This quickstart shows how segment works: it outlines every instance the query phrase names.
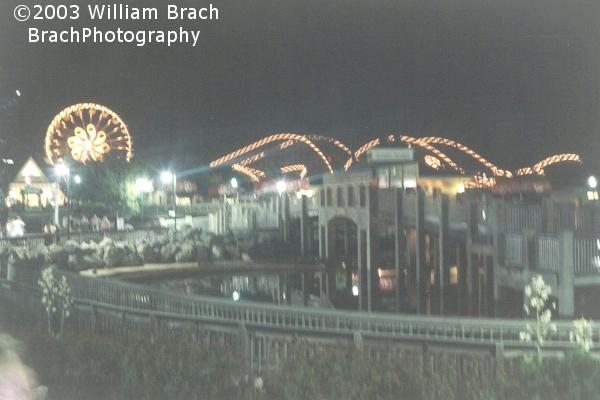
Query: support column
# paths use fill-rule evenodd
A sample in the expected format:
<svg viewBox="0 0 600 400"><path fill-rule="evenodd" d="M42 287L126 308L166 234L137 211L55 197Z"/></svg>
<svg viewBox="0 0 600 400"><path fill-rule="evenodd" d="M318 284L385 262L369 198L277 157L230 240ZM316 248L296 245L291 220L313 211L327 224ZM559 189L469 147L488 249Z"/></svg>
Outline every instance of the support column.
<svg viewBox="0 0 600 400"><path fill-rule="evenodd" d="M416 228L416 261L415 276L416 292L417 306L416 308L417 314L421 314L423 310L424 279L425 263L425 229L424 222L425 224L424 211L424 193L421 188L416 188L416 220L415 224Z"/></svg>
<svg viewBox="0 0 600 400"><path fill-rule="evenodd" d="M282 230L282 238L284 243L287 243L289 240L289 227L290 223L289 206L289 197L287 193L283 193L278 197L280 198Z"/></svg>
<svg viewBox="0 0 600 400"><path fill-rule="evenodd" d="M362 311L364 307L363 302L363 294L365 290L365 284L363 274L364 263L363 258L364 258L363 249L363 245L365 241L366 234L364 230L357 223L357 272L359 293L358 300L358 307L359 311Z"/></svg>
<svg viewBox="0 0 600 400"><path fill-rule="evenodd" d="M473 294L473 253L472 255L473 240L476 235L477 229L477 206L475 201L469 199L467 206L467 227L466 250L466 305L465 310L467 315L473 315L474 311L473 305L474 301Z"/></svg>
<svg viewBox="0 0 600 400"><path fill-rule="evenodd" d="M438 239L439 247L439 264L438 268L439 296L439 309L440 315L444 315L445 311L444 307L445 305L445 288L447 285L448 276L447 272L449 269L449 253L448 249L449 245L449 239L448 235L449 227L449 198L447 194L442 194L439 198L439 241Z"/></svg>
<svg viewBox="0 0 600 400"><path fill-rule="evenodd" d="M301 205L300 228L300 243L301 253L302 257L306 257L307 253L307 212L307 198L304 194L301 197Z"/></svg>
<svg viewBox="0 0 600 400"><path fill-rule="evenodd" d="M560 266L558 280L559 317L574 317L574 233L571 231L560 232L559 238L560 252Z"/></svg>
<svg viewBox="0 0 600 400"><path fill-rule="evenodd" d="M376 219L378 203L377 198L377 193L375 188L369 187L367 191L367 211L366 254L367 278L367 311L371 312L373 308L374 272L374 266L376 258L375 249L375 244L376 240L375 235L377 231Z"/></svg>
<svg viewBox="0 0 600 400"><path fill-rule="evenodd" d="M499 294L499 288L497 276L498 272L501 267L500 262L500 240L505 238L505 220L504 209L500 207L499 201L493 200L492 205L491 220L488 225L492 230L492 264L490 269L485 272L490 274L488 276L491 281L493 301L490 302L491 309L490 316L498 316Z"/></svg>
<svg viewBox="0 0 600 400"><path fill-rule="evenodd" d="M401 285L400 275L401 253L401 243L402 235L401 235L403 211L402 204L403 199L401 190L397 187L394 191L394 241L395 253L394 251L395 258L394 262L395 270L395 306L396 312L400 311L401 302L400 299Z"/></svg>

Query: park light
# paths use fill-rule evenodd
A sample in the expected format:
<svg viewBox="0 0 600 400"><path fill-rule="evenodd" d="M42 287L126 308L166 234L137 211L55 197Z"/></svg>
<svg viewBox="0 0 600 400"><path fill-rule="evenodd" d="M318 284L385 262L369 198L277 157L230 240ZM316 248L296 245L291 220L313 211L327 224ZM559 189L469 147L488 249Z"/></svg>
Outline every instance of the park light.
<svg viewBox="0 0 600 400"><path fill-rule="evenodd" d="M233 189L237 189L239 185L237 180L234 176L233 178L231 178L230 182L231 186Z"/></svg>
<svg viewBox="0 0 600 400"><path fill-rule="evenodd" d="M81 184L82 180L80 175L76 175L75 174L74 179L75 184Z"/></svg>
<svg viewBox="0 0 600 400"><path fill-rule="evenodd" d="M149 179L141 177L143 178L137 178L134 185L136 192L140 194L143 193L149 193L153 191L153 185L152 183Z"/></svg>
<svg viewBox="0 0 600 400"><path fill-rule="evenodd" d="M587 185L588 183L589 188L594 189L598 188L597 187L597 178L594 176L589 176L587 180Z"/></svg>
<svg viewBox="0 0 600 400"><path fill-rule="evenodd" d="M55 172L56 176L63 177L65 177L69 175L70 171L68 166L64 164L60 163L62 164L57 164L55 168Z"/></svg>
<svg viewBox="0 0 600 400"><path fill-rule="evenodd" d="M276 183L276 188L279 194L281 194L286 191L287 185L285 181L283 180L281 180Z"/></svg>
<svg viewBox="0 0 600 400"><path fill-rule="evenodd" d="M232 297L234 301L238 301L240 299L240 295L238 291L233 291L232 296Z"/></svg>
<svg viewBox="0 0 600 400"><path fill-rule="evenodd" d="M358 296L359 294L359 289L357 285L353 285L352 288L352 292L353 296Z"/></svg>
<svg viewBox="0 0 600 400"><path fill-rule="evenodd" d="M170 183L173 179L173 174L169 171L163 171L160 176L163 183L166 184Z"/></svg>

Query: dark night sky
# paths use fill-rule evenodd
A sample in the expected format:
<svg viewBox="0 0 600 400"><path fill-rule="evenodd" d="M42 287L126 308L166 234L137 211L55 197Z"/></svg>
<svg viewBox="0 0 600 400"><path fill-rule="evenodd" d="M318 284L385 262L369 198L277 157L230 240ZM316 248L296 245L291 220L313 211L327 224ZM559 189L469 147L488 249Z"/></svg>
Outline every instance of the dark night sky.
<svg viewBox="0 0 600 400"><path fill-rule="evenodd" d="M104 104L123 116L134 136L137 155L149 157L155 153L165 157L181 152L194 155L197 166L270 133L285 131L328 134L357 145L388 133L433 134L455 138L474 147L502 166L515 167L529 164L553 152L572 151L581 153L592 168L600 167L600 105L600 1L514 0L413 1L367 0L214 0L222 15L219 21L185 24L203 30L199 47L170 48L155 45L139 49L129 45L35 45L26 43L26 25L13 20L12 8L27 1L2 0L0 7L0 97L7 99L16 87L25 93L16 106L0 113L0 135L19 138L3 145L2 151L21 156L34 152L41 154L45 130L53 115L66 106L86 100ZM209 1L171 0L173 4L202 6ZM165 5L164 1L129 1L129 5ZM129 29L137 24L124 22L120 25Z"/></svg>

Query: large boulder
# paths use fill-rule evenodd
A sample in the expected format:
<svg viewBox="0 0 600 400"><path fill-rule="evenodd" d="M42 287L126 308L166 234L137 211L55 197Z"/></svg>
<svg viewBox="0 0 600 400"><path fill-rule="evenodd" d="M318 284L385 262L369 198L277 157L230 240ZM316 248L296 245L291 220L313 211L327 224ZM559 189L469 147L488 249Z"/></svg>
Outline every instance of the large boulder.
<svg viewBox="0 0 600 400"><path fill-rule="evenodd" d="M139 255L145 264L146 263L154 263L160 260L157 253L155 249L150 244L143 242L142 243L138 245L137 250Z"/></svg>
<svg viewBox="0 0 600 400"><path fill-rule="evenodd" d="M78 271L86 268L83 266L82 257L84 257L79 254L69 254L68 257L67 264L67 268L70 270L74 271Z"/></svg>
<svg viewBox="0 0 600 400"><path fill-rule="evenodd" d="M105 247L103 258L105 266L109 268L121 266L124 258L126 254L125 250L121 247L115 246L114 244Z"/></svg>
<svg viewBox="0 0 600 400"><path fill-rule="evenodd" d="M124 255L122 259L121 264L123 266L139 266L143 265L143 261L139 255L135 252L129 252Z"/></svg>
<svg viewBox="0 0 600 400"><path fill-rule="evenodd" d="M236 260L241 258L241 254L239 249L237 245L235 244L226 244L225 247L226 252L229 257Z"/></svg>
<svg viewBox="0 0 600 400"><path fill-rule="evenodd" d="M211 251L212 255L212 258L216 260L220 260L224 259L225 255L224 249L220 245L214 244L212 247Z"/></svg>
<svg viewBox="0 0 600 400"><path fill-rule="evenodd" d="M180 247L179 251L175 254L175 262L190 262L194 261L195 257L195 244L191 241L185 241Z"/></svg>
<svg viewBox="0 0 600 400"><path fill-rule="evenodd" d="M63 245L63 246L65 250L68 254L80 254L81 250L81 247L79 243L73 240L67 240Z"/></svg>
<svg viewBox="0 0 600 400"><path fill-rule="evenodd" d="M84 255L81 260L81 267L85 269L89 269L100 268L104 266L104 262L103 260L99 255L95 254L90 254L92 255Z"/></svg>
<svg viewBox="0 0 600 400"><path fill-rule="evenodd" d="M62 245L56 244L51 244L45 248L46 258L47 264L56 264L62 266L66 266L68 257L68 253L67 252Z"/></svg>
<svg viewBox="0 0 600 400"><path fill-rule="evenodd" d="M160 261L164 263L170 263L174 261L177 248L174 244L170 243L166 243L161 247L160 254Z"/></svg>
<svg viewBox="0 0 600 400"><path fill-rule="evenodd" d="M210 259L209 251L208 247L202 244L198 244L197 246L196 244L196 259L199 263L206 262Z"/></svg>
<svg viewBox="0 0 600 400"><path fill-rule="evenodd" d="M91 242L82 242L80 245L80 251L82 255L87 255L98 254L99 247L97 243L93 241L89 241Z"/></svg>

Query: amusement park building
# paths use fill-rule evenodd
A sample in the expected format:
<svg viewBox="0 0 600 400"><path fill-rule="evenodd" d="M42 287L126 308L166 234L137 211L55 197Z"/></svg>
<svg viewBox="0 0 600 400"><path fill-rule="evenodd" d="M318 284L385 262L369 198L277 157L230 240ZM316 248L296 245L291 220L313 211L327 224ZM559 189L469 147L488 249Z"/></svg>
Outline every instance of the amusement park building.
<svg viewBox="0 0 600 400"><path fill-rule="evenodd" d="M557 196L544 179L516 180L503 185L498 181L492 186L473 186L473 179L461 175L441 176L418 176L416 163L386 162L358 166L346 172L327 173L311 179L310 184L290 185L284 190L262 190L222 211L221 229L276 228L285 242L296 243L303 257L323 260L329 267L324 291L332 293L339 285L340 271L347 271L347 287L352 287L358 299L358 309L373 311L392 309L423 314L494 316L522 316L523 288L534 275L542 275L552 288L552 296L561 317L580 315L600 317L593 305L600 299L600 206L577 196ZM403 169L403 179L394 181L398 169ZM415 173L405 173L409 165Z"/></svg>

